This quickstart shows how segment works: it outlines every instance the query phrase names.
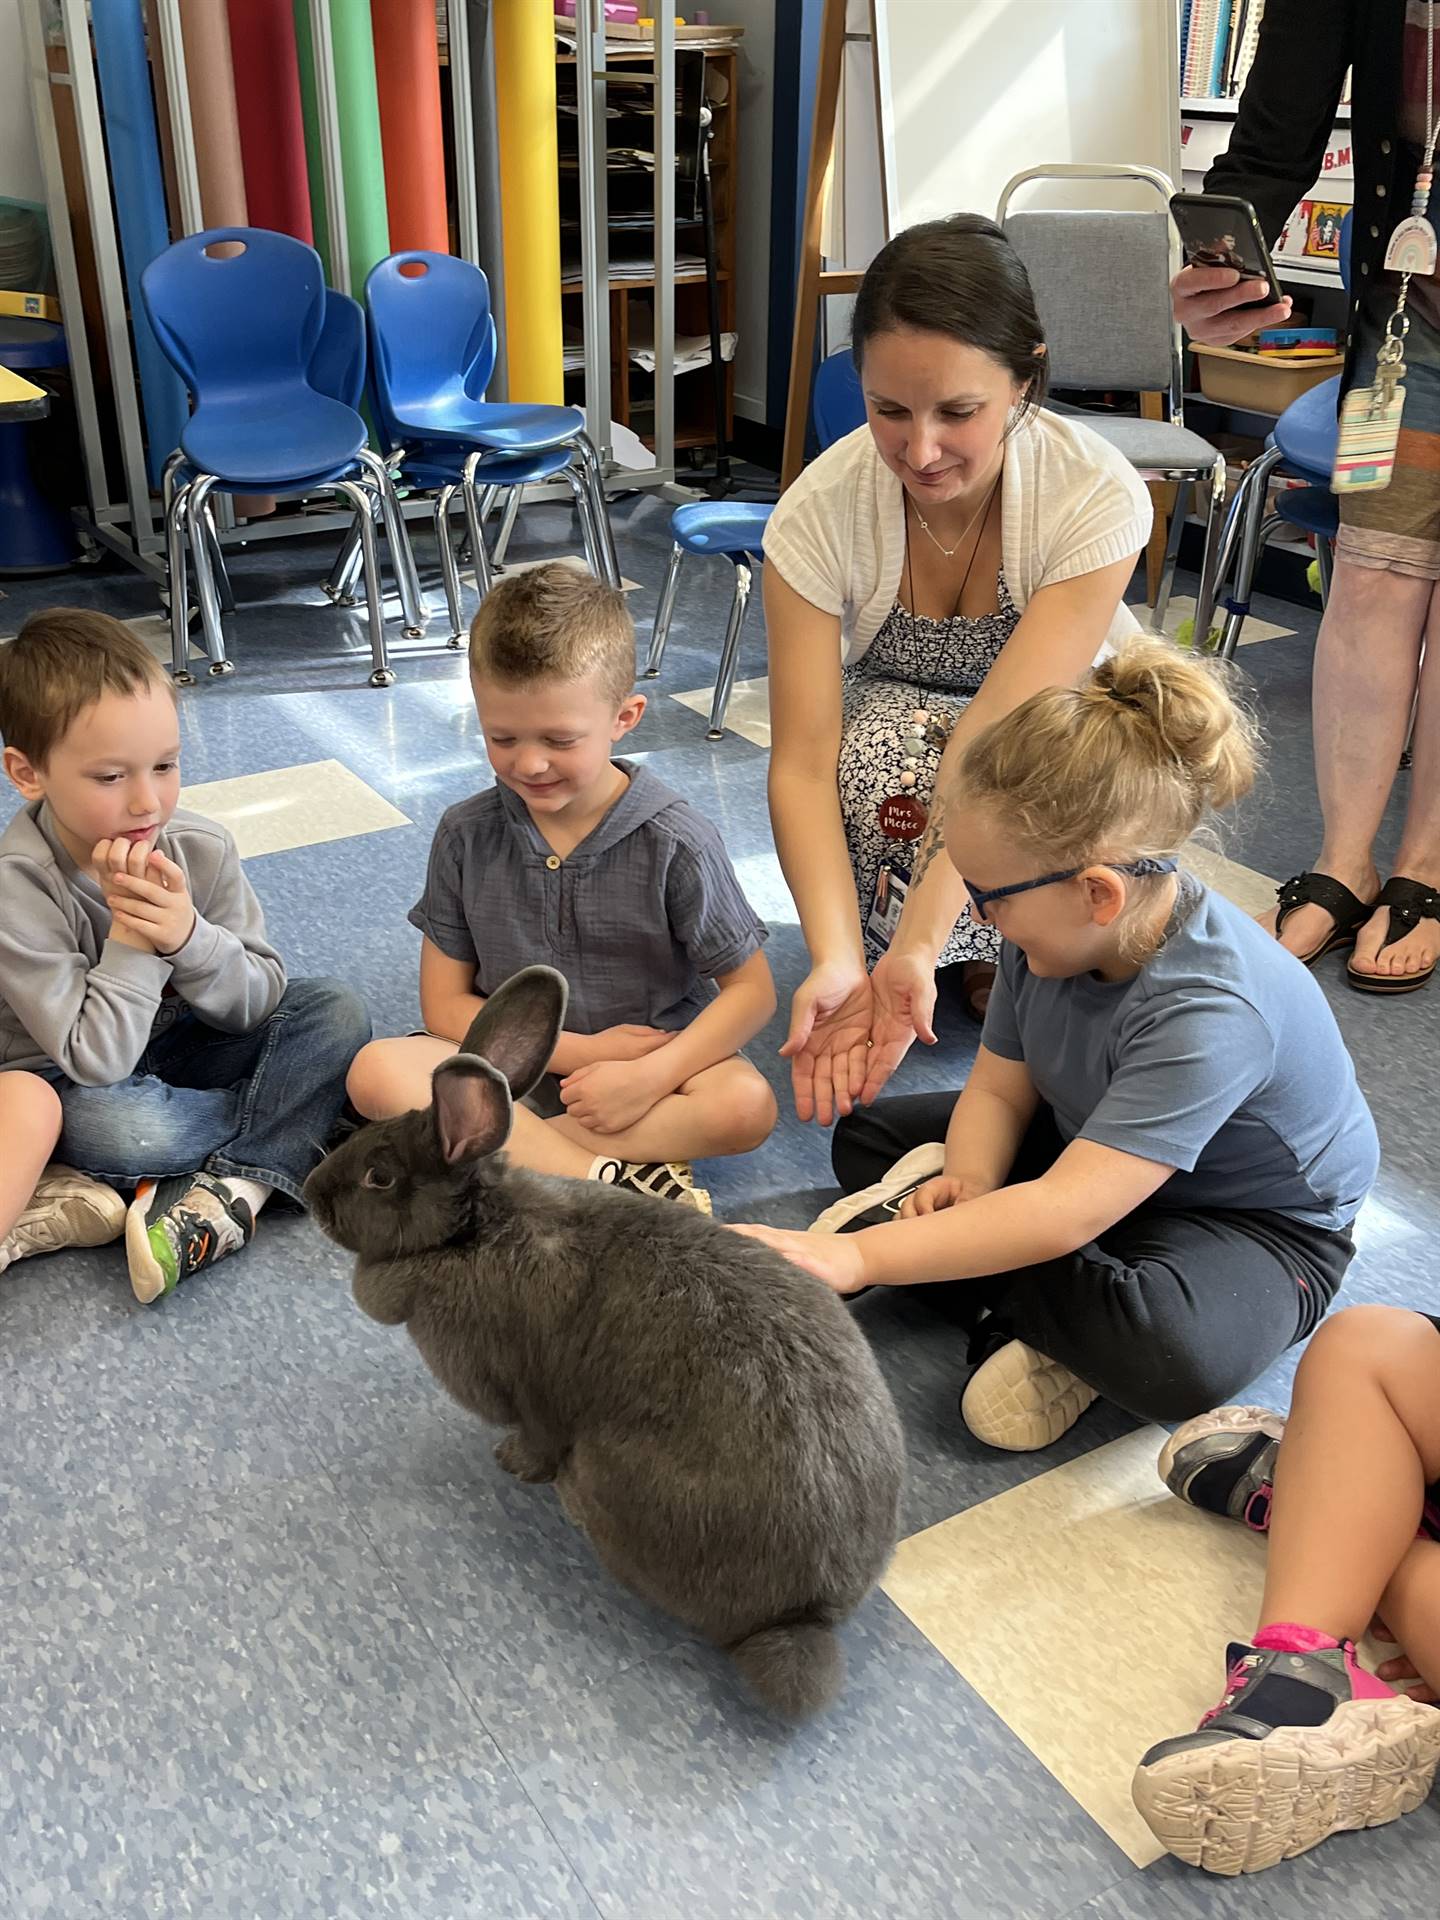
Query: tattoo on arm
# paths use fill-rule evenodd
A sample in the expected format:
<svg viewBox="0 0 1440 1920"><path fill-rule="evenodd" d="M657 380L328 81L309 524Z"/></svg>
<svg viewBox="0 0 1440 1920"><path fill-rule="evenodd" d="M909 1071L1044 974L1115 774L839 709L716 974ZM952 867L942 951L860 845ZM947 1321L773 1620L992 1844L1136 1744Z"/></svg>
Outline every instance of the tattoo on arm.
<svg viewBox="0 0 1440 1920"><path fill-rule="evenodd" d="M943 845L943 812L936 806L918 847L910 883L912 887L918 887Z"/></svg>

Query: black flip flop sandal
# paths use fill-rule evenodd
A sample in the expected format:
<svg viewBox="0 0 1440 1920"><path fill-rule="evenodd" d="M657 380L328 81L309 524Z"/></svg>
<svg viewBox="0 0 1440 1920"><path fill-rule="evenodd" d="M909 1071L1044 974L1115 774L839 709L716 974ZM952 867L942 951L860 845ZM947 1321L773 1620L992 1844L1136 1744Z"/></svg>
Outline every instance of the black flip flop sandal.
<svg viewBox="0 0 1440 1920"><path fill-rule="evenodd" d="M1289 915L1301 906L1313 904L1330 914L1335 924L1331 934L1309 953L1297 956L1308 967L1332 951L1353 946L1357 933L1374 910L1373 904L1365 904L1348 888L1328 874L1306 871L1288 880L1278 890L1277 939Z"/></svg>
<svg viewBox="0 0 1440 1920"><path fill-rule="evenodd" d="M1424 884L1402 876L1394 876L1381 889L1374 906L1388 909L1387 935L1380 952L1414 930L1422 919L1440 920L1440 892ZM1379 994L1397 995L1417 991L1428 983L1437 968L1434 964L1420 973L1398 976L1389 976L1358 970L1352 963L1346 969L1349 982L1357 991ZM1403 933L1395 932L1397 921Z"/></svg>

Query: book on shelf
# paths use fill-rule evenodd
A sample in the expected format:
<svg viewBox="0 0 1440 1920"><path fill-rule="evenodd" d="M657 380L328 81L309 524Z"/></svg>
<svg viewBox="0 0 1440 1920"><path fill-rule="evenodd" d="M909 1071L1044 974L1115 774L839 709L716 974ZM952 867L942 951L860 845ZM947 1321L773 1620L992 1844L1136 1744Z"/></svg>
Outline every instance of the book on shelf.
<svg viewBox="0 0 1440 1920"><path fill-rule="evenodd" d="M1255 55L1266 0L1186 0L1181 27L1182 92L1189 98L1234 98L1242 91Z"/></svg>

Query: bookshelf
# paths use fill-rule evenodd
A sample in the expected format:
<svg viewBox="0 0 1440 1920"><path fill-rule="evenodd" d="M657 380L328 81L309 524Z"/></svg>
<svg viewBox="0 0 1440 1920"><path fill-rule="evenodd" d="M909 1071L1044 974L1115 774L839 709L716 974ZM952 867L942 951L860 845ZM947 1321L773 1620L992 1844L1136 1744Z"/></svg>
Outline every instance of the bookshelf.
<svg viewBox="0 0 1440 1920"><path fill-rule="evenodd" d="M606 178L610 272L611 417L653 447L654 375L638 359L653 342L654 272L653 166L633 156L654 151L654 112L647 80L652 60L650 47L607 44L606 61L610 73ZM704 95L714 117L710 155L722 337L736 333L736 224L739 161L737 52L733 46L704 49ZM579 276L580 191L575 56L562 52L557 61L563 307L567 398L579 402L583 389L582 291ZM675 328L677 340L709 333L702 223L683 205L676 225ZM676 450L709 448L715 442L715 405L708 351L702 361L678 373L674 384ZM725 362L726 438L733 439L734 354ZM635 82L625 79L627 65L635 68Z"/></svg>
<svg viewBox="0 0 1440 1920"><path fill-rule="evenodd" d="M1227 147L1260 32L1266 0L1181 0L1181 115L1182 183L1187 191L1201 191L1206 171ZM1299 289L1341 291L1338 260L1320 248L1321 236L1331 236L1340 216L1354 203L1350 136L1350 109L1348 100L1338 108L1320 173L1308 194L1303 197L1271 252L1279 279Z"/></svg>

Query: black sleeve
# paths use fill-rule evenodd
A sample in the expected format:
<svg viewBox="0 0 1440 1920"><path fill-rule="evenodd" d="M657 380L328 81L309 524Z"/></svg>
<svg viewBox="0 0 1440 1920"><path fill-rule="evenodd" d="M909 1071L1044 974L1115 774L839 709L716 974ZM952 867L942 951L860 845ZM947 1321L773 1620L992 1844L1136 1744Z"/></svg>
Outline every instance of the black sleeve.
<svg viewBox="0 0 1440 1920"><path fill-rule="evenodd" d="M1204 178L1206 192L1241 196L1253 204L1268 244L1273 244L1294 208L1316 182L1353 52L1357 0L1267 0L1254 61L1240 102L1231 142Z"/></svg>

